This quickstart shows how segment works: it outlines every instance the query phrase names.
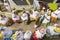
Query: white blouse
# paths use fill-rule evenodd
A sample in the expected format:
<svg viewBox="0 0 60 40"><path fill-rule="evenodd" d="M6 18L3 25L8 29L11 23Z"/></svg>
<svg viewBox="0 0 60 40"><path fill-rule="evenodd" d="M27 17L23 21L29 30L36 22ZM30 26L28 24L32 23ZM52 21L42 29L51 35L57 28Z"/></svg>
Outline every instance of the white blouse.
<svg viewBox="0 0 60 40"><path fill-rule="evenodd" d="M23 13L23 16L22 14L21 18L23 21L28 20L28 14L27 13Z"/></svg>
<svg viewBox="0 0 60 40"><path fill-rule="evenodd" d="M19 16L15 14L12 14L12 20L20 20Z"/></svg>

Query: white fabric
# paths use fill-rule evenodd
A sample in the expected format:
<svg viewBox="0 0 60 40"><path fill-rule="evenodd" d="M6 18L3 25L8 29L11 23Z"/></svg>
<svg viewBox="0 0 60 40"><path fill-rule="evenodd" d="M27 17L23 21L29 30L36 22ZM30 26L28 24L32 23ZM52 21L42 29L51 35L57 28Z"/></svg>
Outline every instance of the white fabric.
<svg viewBox="0 0 60 40"><path fill-rule="evenodd" d="M32 32L30 31L26 31L26 33L24 35L24 39L29 40L31 38Z"/></svg>
<svg viewBox="0 0 60 40"><path fill-rule="evenodd" d="M9 38L12 34L12 30L11 29L6 27L4 30L4 32L2 32L4 38Z"/></svg>
<svg viewBox="0 0 60 40"><path fill-rule="evenodd" d="M50 22L50 16L47 15L46 13L45 16L46 18L45 17L42 23L49 23ZM48 18L46 19L46 18ZM48 20L47 20L48 19Z"/></svg>
<svg viewBox="0 0 60 40"><path fill-rule="evenodd" d="M4 4L4 5L8 11L11 11L10 7L8 3L9 2L5 3Z"/></svg>
<svg viewBox="0 0 60 40"><path fill-rule="evenodd" d="M36 36L37 38L41 38L46 34L44 33L42 34L38 29L36 32Z"/></svg>
<svg viewBox="0 0 60 40"><path fill-rule="evenodd" d="M17 40L23 40L24 36L23 37L23 32L21 31L19 31L19 34L21 34L17 36Z"/></svg>
<svg viewBox="0 0 60 40"><path fill-rule="evenodd" d="M28 20L28 16L27 13L23 13L23 16L22 14L21 18L23 21Z"/></svg>
<svg viewBox="0 0 60 40"><path fill-rule="evenodd" d="M9 18L8 20L8 17L6 17L2 20L0 20L0 23L4 25L8 22Z"/></svg>
<svg viewBox="0 0 60 40"><path fill-rule="evenodd" d="M46 28L50 30L50 34L53 35L59 35L60 33L58 33L54 32L54 28L56 28L52 26L48 26L48 28Z"/></svg>
<svg viewBox="0 0 60 40"><path fill-rule="evenodd" d="M53 12L52 12L51 16L57 18L58 14L58 13L59 12L55 11ZM56 16L56 14L57 14L57 15Z"/></svg>
<svg viewBox="0 0 60 40"><path fill-rule="evenodd" d="M40 15L38 11L34 11L33 13L33 17L36 18L36 17L40 17Z"/></svg>
<svg viewBox="0 0 60 40"><path fill-rule="evenodd" d="M59 18L60 20L60 10L56 10L57 15L58 13L57 18Z"/></svg>
<svg viewBox="0 0 60 40"><path fill-rule="evenodd" d="M20 20L19 16L15 14L12 14L12 20Z"/></svg>

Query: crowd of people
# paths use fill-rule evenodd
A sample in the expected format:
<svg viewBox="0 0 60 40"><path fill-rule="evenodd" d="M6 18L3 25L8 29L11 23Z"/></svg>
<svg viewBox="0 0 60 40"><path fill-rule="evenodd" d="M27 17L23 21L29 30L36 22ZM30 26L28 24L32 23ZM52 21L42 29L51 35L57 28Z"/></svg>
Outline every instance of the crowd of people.
<svg viewBox="0 0 60 40"><path fill-rule="evenodd" d="M16 31L12 31L9 27L0 27L0 38L1 40L44 40L44 37L46 38L48 36L48 37L51 37L51 36L54 37L55 36L56 37L56 34L58 36L60 35L60 28L59 28L60 26L58 24L55 24L51 26L48 26L47 28L45 28L44 27L40 29L37 29L32 32L32 31L29 30L26 30L26 32L23 31L23 30L16 30ZM46 35L48 35L46 36Z"/></svg>
<svg viewBox="0 0 60 40"><path fill-rule="evenodd" d="M20 16L19 14L16 10L15 12L15 8L14 10L10 10L10 8L11 7L7 6L9 4L6 4L7 3L5 0L5 2L4 5L5 3L6 5L5 6L7 10L12 13L11 18L7 16L2 14L2 11L0 11L0 26L4 25L4 27L0 27L0 39L7 40L44 40L43 37L47 34L50 38L50 36L59 35L60 35L60 27L59 29L60 26L57 24L56 24L52 26L50 26L50 23L56 23L59 19L60 21L60 7L56 8L58 9L54 11L49 8L42 7L41 9L34 9L26 11L25 8L23 8L22 13ZM36 30L33 32L29 30L28 30L25 32L21 30L13 31L8 27L15 23L21 24L19 23L24 22L24 24L28 25L32 22L34 21L35 22L34 26L33 26ZM41 26L42 26L44 27L40 29L36 29ZM6 26L6 27L5 28L5 26ZM46 28L45 29L45 27L46 27Z"/></svg>

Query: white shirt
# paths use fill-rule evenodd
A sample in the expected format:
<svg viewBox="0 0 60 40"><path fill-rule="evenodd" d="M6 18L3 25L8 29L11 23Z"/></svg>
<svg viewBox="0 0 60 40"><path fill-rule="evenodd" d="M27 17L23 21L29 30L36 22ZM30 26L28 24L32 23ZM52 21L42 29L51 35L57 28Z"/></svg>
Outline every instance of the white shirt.
<svg viewBox="0 0 60 40"><path fill-rule="evenodd" d="M55 17L56 19L58 15L57 11L53 11L55 12L52 12L51 16ZM56 16L56 14L57 14L57 15Z"/></svg>
<svg viewBox="0 0 60 40"><path fill-rule="evenodd" d="M12 14L12 20L20 20L19 16L15 14Z"/></svg>
<svg viewBox="0 0 60 40"><path fill-rule="evenodd" d="M19 34L21 34L17 36L17 40L23 40L24 36L23 37L23 32L19 31Z"/></svg>
<svg viewBox="0 0 60 40"><path fill-rule="evenodd" d="M42 23L49 23L50 21L50 15L49 17L46 13L45 15L46 19L45 17ZM48 20L47 21L47 19L48 19Z"/></svg>
<svg viewBox="0 0 60 40"><path fill-rule="evenodd" d="M58 13L57 18L60 18L60 10L56 10L57 15Z"/></svg>
<svg viewBox="0 0 60 40"><path fill-rule="evenodd" d="M24 39L30 39L32 34L32 32L30 31L26 31L26 33L24 35Z"/></svg>
<svg viewBox="0 0 60 40"><path fill-rule="evenodd" d="M40 17L40 15L38 11L33 11L33 18L36 19L36 17Z"/></svg>
<svg viewBox="0 0 60 40"><path fill-rule="evenodd" d="M44 30L43 34L39 31L41 30L37 30L36 33L36 37L39 38L43 38L46 33L45 32Z"/></svg>
<svg viewBox="0 0 60 40"><path fill-rule="evenodd" d="M23 21L28 20L28 14L27 13L23 13L23 16L22 14L21 18Z"/></svg>
<svg viewBox="0 0 60 40"><path fill-rule="evenodd" d="M6 17L2 20L0 20L0 23L4 25L8 22L9 18L8 20L8 17Z"/></svg>
<svg viewBox="0 0 60 40"><path fill-rule="evenodd" d="M4 38L8 38L11 37L12 33L12 30L10 28L6 28L5 27L4 32L2 32ZM6 35L6 36L5 37L5 35Z"/></svg>
<svg viewBox="0 0 60 40"><path fill-rule="evenodd" d="M54 30L55 27L51 26L49 26L46 28L50 30L50 34L53 35L59 35L60 33L56 33Z"/></svg>

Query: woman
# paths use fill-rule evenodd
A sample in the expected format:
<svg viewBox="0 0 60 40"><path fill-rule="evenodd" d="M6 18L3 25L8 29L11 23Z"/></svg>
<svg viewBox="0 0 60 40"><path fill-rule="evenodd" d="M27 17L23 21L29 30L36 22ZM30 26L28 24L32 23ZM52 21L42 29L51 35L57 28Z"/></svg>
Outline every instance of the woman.
<svg viewBox="0 0 60 40"><path fill-rule="evenodd" d="M12 15L12 19L14 23L20 23L21 21L20 17L19 17L17 12L14 12Z"/></svg>
<svg viewBox="0 0 60 40"><path fill-rule="evenodd" d="M23 11L23 14L21 16L22 22L23 20L25 24L28 24L28 19L29 21L28 17L28 13L25 11Z"/></svg>
<svg viewBox="0 0 60 40"><path fill-rule="evenodd" d="M2 15L0 15L0 23L1 25L5 25L8 26L12 24L12 20L6 16Z"/></svg>
<svg viewBox="0 0 60 40"><path fill-rule="evenodd" d="M36 28L40 25L39 18L40 20L40 15L39 10L34 10L33 15L35 20L35 24L34 27Z"/></svg>
<svg viewBox="0 0 60 40"><path fill-rule="evenodd" d="M48 26L48 25L50 22L50 14L48 13L46 13L44 17L44 19L42 23L42 24L44 27Z"/></svg>
<svg viewBox="0 0 60 40"><path fill-rule="evenodd" d="M30 40L32 33L31 31L26 31L24 35L24 39L26 40Z"/></svg>
<svg viewBox="0 0 60 40"><path fill-rule="evenodd" d="M2 30L2 32L1 32L3 36L4 40L11 40L11 36L13 32L12 31L10 28L6 27L5 26Z"/></svg>
<svg viewBox="0 0 60 40"><path fill-rule="evenodd" d="M57 22L57 18L58 14L57 11L53 11L55 12L52 12L51 17L51 22L55 22L53 23Z"/></svg>
<svg viewBox="0 0 60 40"><path fill-rule="evenodd" d="M46 29L44 28L39 29L41 30L36 30L33 34L33 40L41 40L43 38L46 33Z"/></svg>
<svg viewBox="0 0 60 40"><path fill-rule="evenodd" d="M33 11L31 9L29 12L30 17L30 21L34 21L35 20L33 16Z"/></svg>

